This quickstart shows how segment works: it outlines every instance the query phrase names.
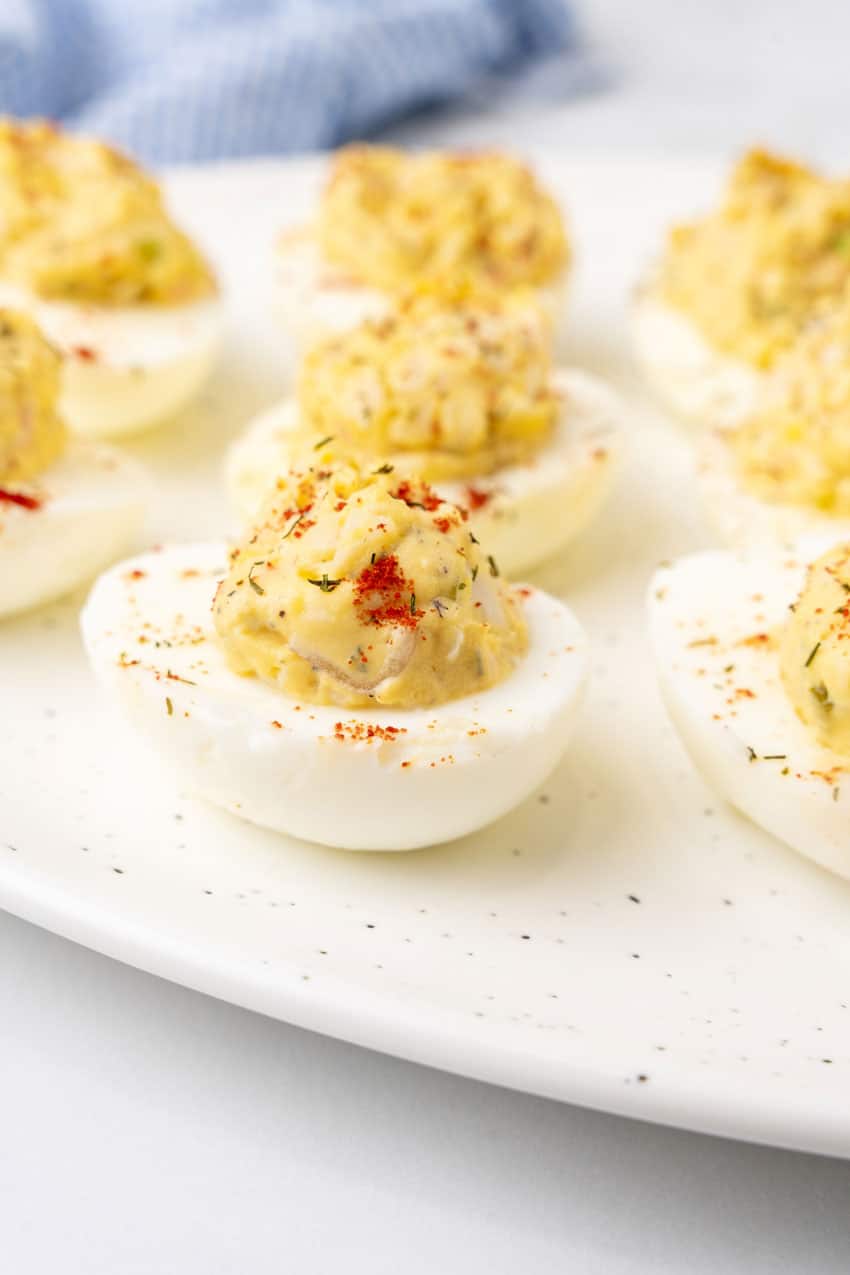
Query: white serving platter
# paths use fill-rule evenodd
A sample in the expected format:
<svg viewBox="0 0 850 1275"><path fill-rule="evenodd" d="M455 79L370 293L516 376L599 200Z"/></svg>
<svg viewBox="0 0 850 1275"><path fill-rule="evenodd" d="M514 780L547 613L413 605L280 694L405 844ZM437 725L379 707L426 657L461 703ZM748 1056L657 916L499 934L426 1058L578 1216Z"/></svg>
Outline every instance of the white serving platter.
<svg viewBox="0 0 850 1275"><path fill-rule="evenodd" d="M658 561L710 542L695 512L689 436L656 413L640 394L629 358L626 320L629 292L666 223L709 197L721 174L714 163L547 155L540 162L569 207L578 250L570 360L613 379L631 404L628 462L607 515L569 552L535 578L568 598L593 637L593 682L571 752L541 792L490 829L446 847L404 855L348 855L271 835L184 797L166 763L146 752L99 699L83 658L76 623L79 598L0 626L0 904L10 911L132 965L276 1017L414 1060L557 1098L689 1128L844 1155L850 1148L850 886L801 859L724 807L694 773L662 711L650 661L643 609L645 584ZM318 170L314 161L256 163L177 173L169 180L175 206L217 260L231 301L230 341L223 362L200 404L171 426L128 445L155 471L157 496L145 539L201 539L226 533L231 525L219 484L222 448L254 411L272 402L286 381L286 347L270 319L269 261L274 231L309 207Z"/></svg>

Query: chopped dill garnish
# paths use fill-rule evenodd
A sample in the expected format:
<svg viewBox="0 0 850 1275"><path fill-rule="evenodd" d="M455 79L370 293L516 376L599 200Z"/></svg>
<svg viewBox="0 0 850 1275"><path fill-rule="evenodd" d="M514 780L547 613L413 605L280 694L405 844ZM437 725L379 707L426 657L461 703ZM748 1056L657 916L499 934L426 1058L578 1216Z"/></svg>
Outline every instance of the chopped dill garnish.
<svg viewBox="0 0 850 1275"><path fill-rule="evenodd" d="M471 574L473 582L476 580L479 569L477 564L472 568L472 572Z"/></svg>
<svg viewBox="0 0 850 1275"><path fill-rule="evenodd" d="M333 591L342 581L341 579L329 579L327 574L323 573L321 579L308 579L308 583L318 587L321 591L325 593Z"/></svg>
<svg viewBox="0 0 850 1275"><path fill-rule="evenodd" d="M824 711L828 712L832 710L833 704L830 699L828 689L824 683L821 681L818 685L810 688L810 692L819 704L823 707Z"/></svg>
<svg viewBox="0 0 850 1275"><path fill-rule="evenodd" d="M491 555L487 555L487 560L489 564L491 576L498 577L500 573L494 557Z"/></svg>
<svg viewBox="0 0 850 1275"><path fill-rule="evenodd" d="M328 435L319 440L314 446L313 450L319 450L333 440L335 436L331 435Z"/></svg>
<svg viewBox="0 0 850 1275"><path fill-rule="evenodd" d="M416 615L416 594L411 592L410 599L410 611L411 615Z"/></svg>
<svg viewBox="0 0 850 1275"><path fill-rule="evenodd" d="M173 703L170 697L166 696L165 698L166 710L169 716L173 715Z"/></svg>
<svg viewBox="0 0 850 1275"><path fill-rule="evenodd" d="M394 466L387 462L386 462L373 472L376 475L383 475L392 473L394 470Z"/></svg>
<svg viewBox="0 0 850 1275"><path fill-rule="evenodd" d="M808 668L811 665L819 650L821 645L821 641L818 641L811 650L805 662L804 667Z"/></svg>
<svg viewBox="0 0 850 1275"><path fill-rule="evenodd" d="M303 512L299 512L283 534L282 539L286 539L291 535L302 520L304 516Z"/></svg>
<svg viewBox="0 0 850 1275"><path fill-rule="evenodd" d="M265 590L258 582L253 579L253 571L259 566L264 565L264 560L259 560L254 562L249 570L247 578L250 586L254 592L261 596L265 594Z"/></svg>

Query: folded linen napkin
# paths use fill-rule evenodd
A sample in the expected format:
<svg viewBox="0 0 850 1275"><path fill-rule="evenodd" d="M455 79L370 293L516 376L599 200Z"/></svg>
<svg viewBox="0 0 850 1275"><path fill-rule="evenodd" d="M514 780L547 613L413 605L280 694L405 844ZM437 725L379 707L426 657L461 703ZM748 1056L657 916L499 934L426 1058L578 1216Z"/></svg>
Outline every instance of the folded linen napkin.
<svg viewBox="0 0 850 1275"><path fill-rule="evenodd" d="M148 162L206 160L220 157L300 151L330 146L368 134L418 108L486 93L493 84L537 66L536 83L545 81L547 94L572 94L592 82L592 71L581 49L567 0L4 0L0 8L0 112L46 115L120 143ZM540 58L555 70L540 77Z"/></svg>

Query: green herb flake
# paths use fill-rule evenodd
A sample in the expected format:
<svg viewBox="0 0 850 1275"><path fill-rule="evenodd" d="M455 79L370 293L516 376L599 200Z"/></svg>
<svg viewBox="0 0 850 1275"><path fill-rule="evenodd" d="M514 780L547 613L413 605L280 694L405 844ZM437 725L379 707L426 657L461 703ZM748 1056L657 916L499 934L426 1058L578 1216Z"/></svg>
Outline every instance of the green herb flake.
<svg viewBox="0 0 850 1275"><path fill-rule="evenodd" d="M833 704L830 699L828 689L825 683L821 682L815 686L809 688L812 695L822 707L824 711L828 712L832 710Z"/></svg>
<svg viewBox="0 0 850 1275"><path fill-rule="evenodd" d="M488 554L487 559L489 566L491 576L498 577L500 573L494 557Z"/></svg>
<svg viewBox="0 0 850 1275"><path fill-rule="evenodd" d="M313 450L320 450L334 439L334 435L329 435L324 437L315 443Z"/></svg>
<svg viewBox="0 0 850 1275"><path fill-rule="evenodd" d="M308 579L308 583L317 587L324 593L332 592L343 581L340 579L330 579L324 572L321 579Z"/></svg>
<svg viewBox="0 0 850 1275"><path fill-rule="evenodd" d="M170 697L166 696L165 700L166 709L168 717L173 715L173 703Z"/></svg>
<svg viewBox="0 0 850 1275"><path fill-rule="evenodd" d="M410 601L410 611L411 615L416 615L416 594L411 592Z"/></svg>
<svg viewBox="0 0 850 1275"><path fill-rule="evenodd" d="M291 535L302 520L304 516L303 512L299 512L294 518L282 536L283 541Z"/></svg>
<svg viewBox="0 0 850 1275"><path fill-rule="evenodd" d="M264 560L260 560L253 563L248 573L247 579L250 586L254 592L261 596L265 595L266 590L253 578L253 571L259 566L265 565Z"/></svg>
<svg viewBox="0 0 850 1275"><path fill-rule="evenodd" d="M377 469L372 472L376 475L384 475L392 473L394 470L394 466L389 463L384 463Z"/></svg>
<svg viewBox="0 0 850 1275"><path fill-rule="evenodd" d="M818 641L810 652L805 662L804 667L808 668L812 663L816 656L822 643Z"/></svg>

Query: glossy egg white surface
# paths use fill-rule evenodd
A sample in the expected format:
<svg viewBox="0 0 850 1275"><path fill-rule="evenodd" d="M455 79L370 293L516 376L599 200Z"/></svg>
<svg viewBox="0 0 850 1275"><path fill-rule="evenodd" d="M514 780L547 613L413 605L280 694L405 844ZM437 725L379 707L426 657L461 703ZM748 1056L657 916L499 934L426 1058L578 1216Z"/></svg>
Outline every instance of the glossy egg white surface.
<svg viewBox="0 0 850 1275"><path fill-rule="evenodd" d="M573 551L553 559L535 573L535 583L568 602L590 638L591 676L571 743L549 780L498 821L457 841L407 854L346 854L255 826L187 793L170 757L158 755L99 693L79 637L78 596L0 623L0 689L13 732L0 732L0 906L117 959L265 1014L426 1064L565 1101L730 1136L850 1156L848 1011L850 884L795 853L717 796L690 762L660 698L644 612L647 584L658 563L710 545L695 489L692 440L650 401L635 373L628 328L629 294L670 222L714 199L725 165L683 158L580 153L561 148L535 157L546 182L569 206L577 247L569 359L618 386L630 405L629 440L616 493ZM287 393L280 334L268 321L269 260L280 228L309 218L322 177L323 159L219 165L170 175L165 185L177 218L213 257L224 283L229 335L208 391L172 430L153 432L125 445L151 469L156 487L144 544L225 539L235 529L220 486L224 451L249 418Z"/></svg>
<svg viewBox="0 0 850 1275"><path fill-rule="evenodd" d="M217 355L222 333L223 307L217 298L179 306L113 307L46 301L5 282L0 282L0 304L28 312L36 319L45 335L65 355L61 409L70 429L80 437L111 438L131 434L166 421L195 396L207 378Z"/></svg>
<svg viewBox="0 0 850 1275"><path fill-rule="evenodd" d="M424 709L347 709L298 701L256 680L237 676L228 667L211 622L211 600L228 555L225 544L174 546L121 563L99 579L81 616L84 641L96 675L128 715L184 777L187 788L244 819L295 836L349 850L410 850L460 837L492 822L519 803L548 776L563 752L576 719L588 665L587 639L566 605L535 589L520 592L530 639L528 652L507 679L482 693Z"/></svg>
<svg viewBox="0 0 850 1275"><path fill-rule="evenodd" d="M653 296L651 288L641 287L636 294L631 315L632 339L636 358L648 384L660 401L676 415L695 424L724 428L737 424L750 413L760 391L763 375L745 363L713 349L686 315Z"/></svg>
<svg viewBox="0 0 850 1275"><path fill-rule="evenodd" d="M276 292L274 307L280 320L298 348L303 348L322 336L348 330L368 318L379 318L391 308L391 301L387 294L350 278L339 268L323 260L316 241L308 227L298 227L284 233L276 243L274 265ZM552 320L556 348L562 347L566 325L568 273L564 273L559 279L536 290L538 299Z"/></svg>
<svg viewBox="0 0 850 1275"><path fill-rule="evenodd" d="M782 684L775 638L801 588L806 565L826 547L822 543L799 552L746 558L719 551L689 556L656 573L650 588L651 631L660 682L669 713L695 763L710 785L752 820L808 858L844 876L850 876L850 760L820 745L812 732L798 718Z"/></svg>
<svg viewBox="0 0 850 1275"><path fill-rule="evenodd" d="M629 413L615 392L598 379L576 370L560 370L555 379L564 405L553 437L531 461L460 481L436 481L431 485L447 499L469 509L469 526L508 575L515 576L550 558L582 532L604 506L623 457L623 423ZM288 468L292 435L298 424L298 405L289 398L260 416L230 448L225 463L225 480L232 505L243 523L249 522L256 513L277 473Z"/></svg>
<svg viewBox="0 0 850 1275"><path fill-rule="evenodd" d="M141 528L150 492L147 476L137 462L108 446L71 439L63 456L34 480L19 489L37 502L33 508L0 498L0 618L44 604L73 591L131 548Z"/></svg>
<svg viewBox="0 0 850 1275"><path fill-rule="evenodd" d="M850 518L833 516L811 506L768 501L749 491L736 472L734 455L720 430L705 436L700 445L698 456L698 477L701 497L707 520L724 544L737 549L759 551L792 546L805 537L816 535L826 541L850 538Z"/></svg>

